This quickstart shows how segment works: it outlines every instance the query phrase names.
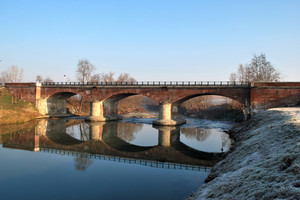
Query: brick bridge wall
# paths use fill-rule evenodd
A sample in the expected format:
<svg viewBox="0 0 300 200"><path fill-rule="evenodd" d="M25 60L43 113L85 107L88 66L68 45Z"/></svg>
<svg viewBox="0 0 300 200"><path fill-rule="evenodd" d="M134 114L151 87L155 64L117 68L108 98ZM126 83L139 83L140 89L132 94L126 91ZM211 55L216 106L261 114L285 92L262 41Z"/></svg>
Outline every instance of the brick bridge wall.
<svg viewBox="0 0 300 200"><path fill-rule="evenodd" d="M234 99L240 103L246 115L250 113L250 110L254 111L277 107L299 105L300 99L300 82L274 82L270 83L251 83L251 85L201 85L189 85L134 85L99 85L95 84L87 85L63 85L45 85L33 83L11 83L4 86L16 97L36 104L42 114L62 113L66 113L66 100L73 95L79 94L92 102L101 102L100 109L104 110L102 115L112 115L118 113L118 101L131 95L143 95L151 98L160 104L167 103L171 105L171 113L172 117L180 114L178 113L180 104L187 100L197 96L206 95L218 95Z"/></svg>
<svg viewBox="0 0 300 200"><path fill-rule="evenodd" d="M287 107L300 105L300 82L275 82L271 83L252 83L251 86L251 106L253 110L263 110L276 107Z"/></svg>
<svg viewBox="0 0 300 200"><path fill-rule="evenodd" d="M104 107L117 107L117 103L122 99L132 95L143 95L151 98L159 103L170 103L174 106L178 106L185 101L194 97L204 95L218 95L230 98L238 101L243 105L248 105L250 100L250 91L248 86L217 86L181 85L161 86L149 85L151 86L143 85L119 85L115 86L109 85L100 86L94 85L36 85L33 83L25 83L23 84L6 84L6 88L16 97L36 104L41 113L45 114L49 113L49 110L55 105L56 109L61 112L61 108L65 107L64 102L70 97L77 94L81 95L91 102L104 102ZM111 111L107 114L117 114L117 109L106 109Z"/></svg>
<svg viewBox="0 0 300 200"><path fill-rule="evenodd" d="M5 86L8 89L12 95L21 100L23 100L34 103L34 104L36 103L36 99L40 98L37 94L41 92L37 90L41 89L40 88L36 87L36 83L6 83Z"/></svg>

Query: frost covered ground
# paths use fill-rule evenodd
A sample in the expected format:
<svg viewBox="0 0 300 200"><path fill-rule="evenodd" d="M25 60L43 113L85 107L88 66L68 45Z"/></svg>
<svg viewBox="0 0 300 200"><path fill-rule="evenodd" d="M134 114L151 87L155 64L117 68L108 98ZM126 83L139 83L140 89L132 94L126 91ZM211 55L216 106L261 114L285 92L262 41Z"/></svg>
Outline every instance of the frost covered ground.
<svg viewBox="0 0 300 200"><path fill-rule="evenodd" d="M291 199L295 200L300 199L300 108L276 108L258 113L250 120L233 128L230 133L235 142L231 149L227 154L223 160L213 167L210 174L207 179L208 183L202 185L199 189L190 199Z"/></svg>

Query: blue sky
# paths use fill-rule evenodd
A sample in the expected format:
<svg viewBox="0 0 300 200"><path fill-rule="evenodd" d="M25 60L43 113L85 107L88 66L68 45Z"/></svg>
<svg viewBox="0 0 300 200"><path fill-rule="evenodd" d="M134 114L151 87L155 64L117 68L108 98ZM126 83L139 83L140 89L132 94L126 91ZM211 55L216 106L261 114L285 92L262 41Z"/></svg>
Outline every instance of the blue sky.
<svg viewBox="0 0 300 200"><path fill-rule="evenodd" d="M0 0L0 72L14 64L24 69L24 81L35 81L36 75L42 75L45 79L48 75L55 81L63 81L66 74L68 80L75 81L76 68L79 59L87 59L96 66L96 73L113 71L117 74L127 72L140 81L145 80L182 80L225 81L229 79L230 73L236 71L239 64L249 63L254 54L266 53L267 58L283 75L283 81L300 81L300 1L283 0L279 1L274 0L270 1L235 1L225 0L221 1L181 0L77 0L70 1L56 0L19 0Z"/></svg>

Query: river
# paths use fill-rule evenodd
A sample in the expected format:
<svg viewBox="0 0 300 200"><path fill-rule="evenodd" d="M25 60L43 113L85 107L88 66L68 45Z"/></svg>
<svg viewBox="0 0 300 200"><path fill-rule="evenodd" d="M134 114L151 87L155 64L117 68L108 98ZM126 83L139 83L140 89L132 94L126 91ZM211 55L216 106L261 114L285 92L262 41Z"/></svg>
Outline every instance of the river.
<svg viewBox="0 0 300 200"><path fill-rule="evenodd" d="M118 122L96 123L87 123L79 118L70 118L66 119L47 119L31 122L19 129L15 126L11 133L1 134L0 163L0 186L1 190L0 199L90 199L184 199L199 188L222 152L226 152L231 144L229 137L223 131L231 128L233 124L229 122L213 121L188 118L187 124L177 127L154 127L150 124L154 119L128 118Z"/></svg>

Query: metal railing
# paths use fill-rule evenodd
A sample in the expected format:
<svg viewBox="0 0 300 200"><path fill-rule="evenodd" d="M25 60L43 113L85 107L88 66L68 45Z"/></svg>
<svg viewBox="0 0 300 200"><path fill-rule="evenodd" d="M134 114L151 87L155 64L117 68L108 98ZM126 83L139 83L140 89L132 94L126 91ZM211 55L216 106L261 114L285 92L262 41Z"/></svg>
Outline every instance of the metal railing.
<svg viewBox="0 0 300 200"><path fill-rule="evenodd" d="M43 82L42 85L49 86L53 85L58 86L109 86L250 86L250 82L242 82L222 81L143 81L141 82L137 81L135 82Z"/></svg>
<svg viewBox="0 0 300 200"><path fill-rule="evenodd" d="M40 151L50 153L61 155L64 155L78 157L83 157L87 158L103 160L133 164L142 165L150 167L158 168L171 169L187 170L196 171L208 171L211 169L208 167L200 166L184 164L173 163L167 162L163 162L148 160L137 159L115 156L96 154L92 154L73 151L67 150L63 150L47 148L41 148Z"/></svg>

